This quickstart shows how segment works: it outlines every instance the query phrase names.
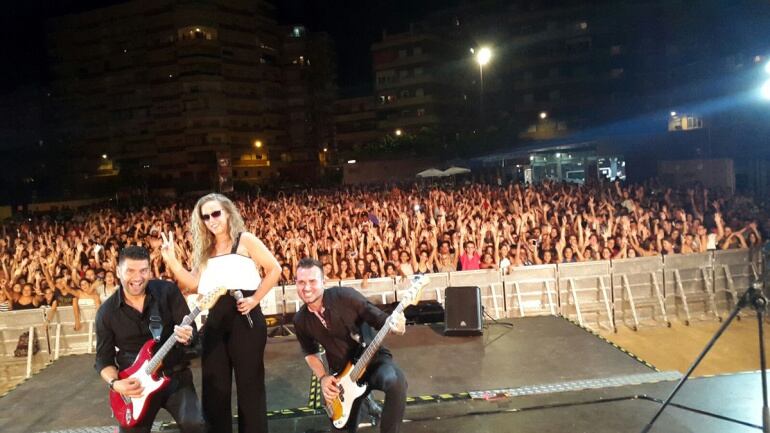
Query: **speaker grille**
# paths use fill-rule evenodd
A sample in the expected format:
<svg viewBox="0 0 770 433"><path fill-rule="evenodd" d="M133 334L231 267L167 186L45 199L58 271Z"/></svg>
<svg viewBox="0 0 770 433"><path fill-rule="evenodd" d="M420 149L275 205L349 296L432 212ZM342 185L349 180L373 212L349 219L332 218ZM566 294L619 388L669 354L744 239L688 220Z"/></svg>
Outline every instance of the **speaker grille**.
<svg viewBox="0 0 770 433"><path fill-rule="evenodd" d="M463 286L459 287L447 287L445 294L445 335L481 335L483 326L481 310L481 299L480 288L475 286Z"/></svg>

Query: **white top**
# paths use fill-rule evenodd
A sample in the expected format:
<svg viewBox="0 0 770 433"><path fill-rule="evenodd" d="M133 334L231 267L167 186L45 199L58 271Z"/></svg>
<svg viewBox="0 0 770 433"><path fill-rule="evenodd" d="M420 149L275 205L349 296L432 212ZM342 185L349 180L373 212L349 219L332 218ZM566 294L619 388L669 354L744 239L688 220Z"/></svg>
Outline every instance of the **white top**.
<svg viewBox="0 0 770 433"><path fill-rule="evenodd" d="M227 254L209 258L206 265L201 274L198 287L198 293L204 296L223 286L230 290L252 291L256 290L260 283L261 279L255 263L251 258L237 254Z"/></svg>
<svg viewBox="0 0 770 433"><path fill-rule="evenodd" d="M261 277L258 271L257 266L251 258L237 254L226 254L209 258L205 267L201 273L198 288L198 294L205 296L220 287L225 287L230 291L240 290L245 291L256 291L261 281ZM261 306L265 314L274 314L276 307L275 293L271 289L262 300Z"/></svg>

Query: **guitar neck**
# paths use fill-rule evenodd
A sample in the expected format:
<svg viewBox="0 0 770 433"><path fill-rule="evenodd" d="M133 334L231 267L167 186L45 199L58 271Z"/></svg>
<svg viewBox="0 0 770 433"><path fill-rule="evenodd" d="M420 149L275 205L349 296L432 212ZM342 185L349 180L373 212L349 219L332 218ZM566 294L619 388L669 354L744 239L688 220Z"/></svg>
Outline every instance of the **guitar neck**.
<svg viewBox="0 0 770 433"><path fill-rule="evenodd" d="M146 373L150 374L156 370L170 350L171 350L177 341L173 333L156 352L149 362L146 368ZM189 314L185 316L181 324L182 326L191 324L198 314L200 314L201 310L197 305Z"/></svg>
<svg viewBox="0 0 770 433"><path fill-rule="evenodd" d="M403 312L405 306L403 302L400 302L386 322L379 331L356 363L349 376L355 381L358 381L372 359L381 346L385 338L390 333L390 318Z"/></svg>

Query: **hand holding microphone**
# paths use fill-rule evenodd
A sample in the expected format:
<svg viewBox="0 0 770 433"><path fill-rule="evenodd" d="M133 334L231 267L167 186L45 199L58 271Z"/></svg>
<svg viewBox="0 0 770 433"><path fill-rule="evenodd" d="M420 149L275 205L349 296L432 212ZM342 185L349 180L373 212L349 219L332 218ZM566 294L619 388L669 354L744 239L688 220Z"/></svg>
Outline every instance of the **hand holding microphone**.
<svg viewBox="0 0 770 433"><path fill-rule="evenodd" d="M232 296L236 299L236 301L240 307L241 306L243 302L248 302L244 297L242 291L240 290L236 290L232 292ZM253 328L253 322L249 314L250 310L250 309L245 312L245 316L248 321L250 328ZM243 311L240 309L239 307L239 311Z"/></svg>

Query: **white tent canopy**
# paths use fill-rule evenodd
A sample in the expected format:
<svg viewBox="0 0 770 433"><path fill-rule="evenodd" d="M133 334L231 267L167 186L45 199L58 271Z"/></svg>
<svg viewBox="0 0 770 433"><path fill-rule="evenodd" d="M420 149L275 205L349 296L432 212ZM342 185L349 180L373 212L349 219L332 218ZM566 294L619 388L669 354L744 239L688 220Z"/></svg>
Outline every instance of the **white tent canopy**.
<svg viewBox="0 0 770 433"><path fill-rule="evenodd" d="M444 175L448 176L453 175L469 173L472 171L468 168L453 166L443 171Z"/></svg>
<svg viewBox="0 0 770 433"><path fill-rule="evenodd" d="M423 178L438 177L442 177L447 175L442 171L434 168L430 168L417 173L418 178L419 177Z"/></svg>

